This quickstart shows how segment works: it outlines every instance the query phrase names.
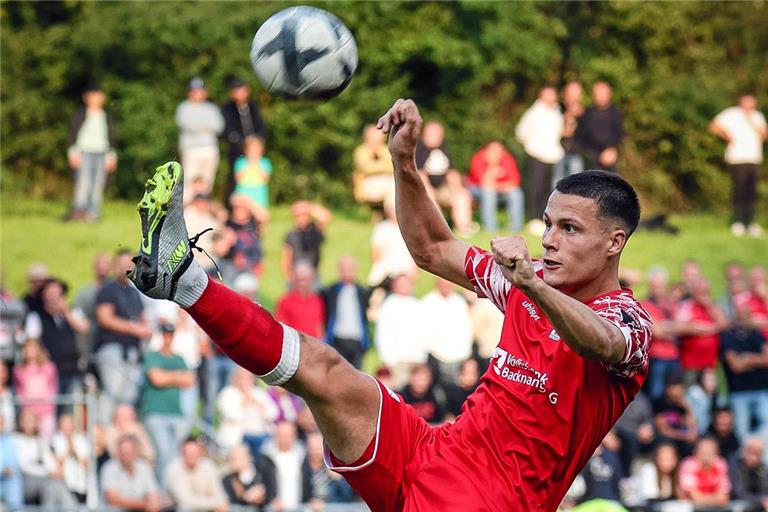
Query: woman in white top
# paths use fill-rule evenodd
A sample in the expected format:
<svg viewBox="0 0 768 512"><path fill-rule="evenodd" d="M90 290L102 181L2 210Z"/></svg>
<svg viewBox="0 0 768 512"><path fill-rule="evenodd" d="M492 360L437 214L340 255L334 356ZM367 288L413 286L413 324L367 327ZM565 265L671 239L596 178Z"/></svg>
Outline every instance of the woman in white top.
<svg viewBox="0 0 768 512"><path fill-rule="evenodd" d="M52 436L51 443L53 454L66 486L78 499L80 503L84 503L88 486L89 446L87 439L83 434L75 431L75 425L72 415L65 414L60 417L58 431Z"/></svg>
<svg viewBox="0 0 768 512"><path fill-rule="evenodd" d="M655 448L652 460L641 465L636 473L637 484L639 497L644 503L649 504L660 502L672 502L677 499L678 485L678 476L679 456L674 445L667 442L662 442Z"/></svg>

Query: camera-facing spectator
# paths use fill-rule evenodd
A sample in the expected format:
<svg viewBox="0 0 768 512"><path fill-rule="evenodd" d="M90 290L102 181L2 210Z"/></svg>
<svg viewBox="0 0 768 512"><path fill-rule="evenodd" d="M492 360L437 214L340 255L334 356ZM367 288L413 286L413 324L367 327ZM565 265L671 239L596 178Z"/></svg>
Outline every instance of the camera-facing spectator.
<svg viewBox="0 0 768 512"><path fill-rule="evenodd" d="M105 430L105 440L108 453L113 458L118 457L118 442L123 436L130 435L134 437L137 443L138 451L138 456L149 465L153 467L156 457L154 447L143 424L137 421L136 411L132 405L126 404L121 404L115 408L112 421Z"/></svg>
<svg viewBox="0 0 768 512"><path fill-rule="evenodd" d="M734 415L730 408L726 407L715 407L712 416L712 420L711 424L706 432L707 436L711 437L717 441L720 455L728 461L735 456L740 447L740 443L734 432Z"/></svg>
<svg viewBox="0 0 768 512"><path fill-rule="evenodd" d="M76 432L74 418L68 414L64 414L59 417L58 430L51 439L51 447L54 458L66 486L82 505L85 501L88 488L88 476L90 453L90 447L86 436L80 432Z"/></svg>
<svg viewBox="0 0 768 512"><path fill-rule="evenodd" d="M468 358L461 364L456 381L455 383L448 383L443 385L446 397L446 404L447 413L456 418L461 412L462 406L470 394L479 386L480 370L477 360L473 358Z"/></svg>
<svg viewBox="0 0 768 512"><path fill-rule="evenodd" d="M312 512L323 512L326 503L346 503L355 501L356 495L354 491L341 475L329 469L324 462L324 447L322 434L317 432L308 435L306 443L307 454L302 466L303 494L303 501L309 503L309 507Z"/></svg>
<svg viewBox="0 0 768 512"><path fill-rule="evenodd" d="M234 193L244 195L262 208L269 208L269 190L268 185L273 168L271 160L265 156L265 145L264 140L256 136L246 136L243 156L239 157L234 165L235 183Z"/></svg>
<svg viewBox="0 0 768 512"><path fill-rule="evenodd" d="M761 438L755 436L747 438L743 447L738 457L732 458L729 473L733 488L732 492L733 498L745 501L755 506L761 506L768 510L768 468L762 459L765 452L765 445Z"/></svg>
<svg viewBox="0 0 768 512"><path fill-rule="evenodd" d="M618 452L620 445L620 441L613 431L609 431L581 472L586 486L586 491L583 497L584 502L599 499L616 503L620 503L619 483L622 477L622 467L619 459Z"/></svg>
<svg viewBox="0 0 768 512"><path fill-rule="evenodd" d="M223 486L231 504L252 507L248 510L262 511L276 497L276 485L274 467L269 463L255 464L249 448L241 443L230 448L227 458L230 472L223 478Z"/></svg>
<svg viewBox="0 0 768 512"><path fill-rule="evenodd" d="M110 257L107 253L98 253L93 260L93 281L81 288L73 302L73 310L78 309L83 312L89 324L89 330L83 335L79 335L79 347L82 353L90 354L93 352L98 321L96 317L96 298L99 291L109 278L112 270L112 265Z"/></svg>
<svg viewBox="0 0 768 512"><path fill-rule="evenodd" d="M36 426L45 438L50 437L54 430L56 406L54 400L58 391L58 378L56 368L42 344L36 339L28 339L22 350L22 362L13 367L14 387L21 406L21 414L28 412L34 413Z"/></svg>
<svg viewBox="0 0 768 512"><path fill-rule="evenodd" d="M268 211L246 196L234 193L230 201L231 213L225 227L232 233L234 242L230 249L229 256L239 273L249 273L260 278L262 272L262 263L264 256L262 241L262 234L269 219Z"/></svg>
<svg viewBox="0 0 768 512"><path fill-rule="evenodd" d="M748 278L749 286L749 305L752 312L752 324L761 331L764 337L768 340L768 271L765 266L760 265L756 265L750 269Z"/></svg>
<svg viewBox="0 0 768 512"><path fill-rule="evenodd" d="M384 218L374 226L371 237L372 264L368 279L368 284L373 287L383 286L388 279L397 275L404 274L415 278L417 273L417 267L406 245L399 227L396 214L394 195L388 195L384 201Z"/></svg>
<svg viewBox="0 0 768 512"><path fill-rule="evenodd" d="M578 124L585 111L583 104L583 85L578 81L570 81L563 87L562 94L563 130L561 144L565 152L563 159L555 165L552 186L560 179L583 171L584 167L583 161L575 136Z"/></svg>
<svg viewBox="0 0 768 512"><path fill-rule="evenodd" d="M189 234L194 236L210 228L216 233L221 231L227 218L227 212L219 203L212 200L210 193L202 191L196 191L185 197L184 218ZM202 251L193 251L197 262L206 271L212 274L215 270L215 266L207 254L213 254L213 235L205 234L197 239L196 244ZM202 182L198 179L191 182L191 187L196 188Z"/></svg>
<svg viewBox="0 0 768 512"><path fill-rule="evenodd" d="M71 122L68 140L68 161L71 168L76 172L73 203L68 219L93 221L99 218L104 189L106 182L106 175L116 170L117 166L115 130L112 118L104 109L107 97L100 85L93 83L88 85L82 96L84 105L77 110Z"/></svg>
<svg viewBox="0 0 768 512"><path fill-rule="evenodd" d="M693 454L681 462L679 470L679 480L680 498L690 500L695 506L722 506L727 505L731 488L726 461L720 456L717 441L706 436L697 441Z"/></svg>
<svg viewBox="0 0 768 512"><path fill-rule="evenodd" d="M356 202L376 206L381 205L394 188L394 170L391 156L387 147L386 136L383 132L377 129L375 125L369 124L363 129L363 143L356 147L353 154L354 169L353 174L353 193Z"/></svg>
<svg viewBox="0 0 768 512"><path fill-rule="evenodd" d="M686 398L695 416L698 431L701 435L708 430L712 422L712 413L715 408L726 404L719 393L718 389L717 374L714 368L709 368L701 371L698 375L696 381L689 386L686 391Z"/></svg>
<svg viewBox="0 0 768 512"><path fill-rule="evenodd" d="M209 194L212 190L220 157L218 142L218 135L224 130L224 120L218 108L213 102L207 101L208 93L204 81L198 77L194 77L188 82L187 99L178 105L175 115L175 121L180 133L179 138L179 150L184 171L184 197L187 202L192 196L191 183L198 178L202 180L202 188L197 193Z"/></svg>
<svg viewBox="0 0 768 512"><path fill-rule="evenodd" d="M47 265L42 262L36 262L29 265L26 271L27 283L27 292L22 298L27 312L34 311L40 311L42 308L42 300L40 296L40 290L50 277L49 271Z"/></svg>
<svg viewBox="0 0 768 512"><path fill-rule="evenodd" d="M185 440L181 447L181 456L173 461L167 466L164 477L164 486L179 510L226 512L229 508L227 496L222 485L222 479L219 471L214 462L204 455L203 448L197 439L190 437Z"/></svg>
<svg viewBox="0 0 768 512"><path fill-rule="evenodd" d="M276 497L271 504L272 508L277 511L298 509L301 503L307 501L303 484L302 465L307 450L298 440L296 426L293 422L279 421L276 426L274 439L264 444L262 452L275 468L276 474L277 492Z"/></svg>
<svg viewBox="0 0 768 512"><path fill-rule="evenodd" d="M315 268L307 262L298 262L291 274L291 290L282 296L277 302L275 316L277 320L301 332L317 338L323 338L325 331L325 308L322 298L312 290L316 280Z"/></svg>
<svg viewBox="0 0 768 512"><path fill-rule="evenodd" d="M274 422L278 418L279 411L276 405L270 398L265 389L257 385L254 374L238 366L232 373L231 384L225 387L218 396L217 405L219 416L218 442L221 447L226 450L242 443L246 443L254 457L259 453L262 443L270 438L272 433Z"/></svg>
<svg viewBox="0 0 768 512"><path fill-rule="evenodd" d="M418 364L413 367L407 384L400 392L406 402L414 408L418 416L422 418L429 423L437 425L443 423L446 417L447 412L445 408L444 397L438 398L432 370L427 364Z"/></svg>
<svg viewBox="0 0 768 512"><path fill-rule="evenodd" d="M693 443L697 438L698 432L694 413L685 395L685 388L681 374L671 374L667 379L664 395L660 398L653 402L654 422L659 438L672 441L676 446L678 453L682 456L690 454Z"/></svg>
<svg viewBox="0 0 768 512"><path fill-rule="evenodd" d="M317 273L320 263L322 246L325 240L325 230L332 220L332 213L326 208L318 204L307 201L296 201L291 206L291 212L294 218L294 228L285 236L281 260L281 267L284 275L289 282L292 278L293 269L301 261L308 262Z"/></svg>
<svg viewBox="0 0 768 512"><path fill-rule="evenodd" d="M583 115L579 120L575 133L576 144L584 152L589 169L599 169L611 172L617 172L618 147L624 137L623 120L620 110L612 102L613 88L605 81L598 81L593 86L592 93L593 105L586 109Z"/></svg>
<svg viewBox="0 0 768 512"><path fill-rule="evenodd" d="M641 501L654 503L675 500L678 492L678 471L680 459L674 444L670 442L662 442L657 445L653 453L652 460L641 465L637 472L639 483L639 492Z"/></svg>
<svg viewBox="0 0 768 512"><path fill-rule="evenodd" d="M101 471L100 484L103 502L111 507L125 511L158 512L163 506L165 501L161 497L156 480L151 468L139 454L139 440L131 434L124 434L116 440L116 456L105 463Z"/></svg>
<svg viewBox="0 0 768 512"><path fill-rule="evenodd" d="M494 140L474 154L471 161L468 182L470 192L474 198L479 199L481 216L484 229L488 231L498 231L497 210L502 201L506 208L508 219L508 230L514 232L521 231L525 219L524 204L520 173L514 156L506 150L500 141Z"/></svg>

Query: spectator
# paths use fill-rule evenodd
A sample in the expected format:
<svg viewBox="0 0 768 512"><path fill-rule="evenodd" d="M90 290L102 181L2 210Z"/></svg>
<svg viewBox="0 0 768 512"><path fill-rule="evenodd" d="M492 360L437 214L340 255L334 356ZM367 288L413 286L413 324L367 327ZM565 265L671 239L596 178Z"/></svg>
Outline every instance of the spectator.
<svg viewBox="0 0 768 512"><path fill-rule="evenodd" d="M113 415L112 422L107 428L105 432L105 442L108 452L112 458L118 457L118 448L119 440L125 436L130 435L135 439L138 451L138 457L145 461L148 465L153 466L156 458L154 448L145 428L143 424L137 421L136 412L133 406L126 404L122 404L116 407Z"/></svg>
<svg viewBox="0 0 768 512"><path fill-rule="evenodd" d="M730 107L719 113L711 122L709 126L710 131L728 143L725 154L725 162L731 174L732 180L733 208L733 222L730 229L734 235L741 236L748 232L751 236L760 237L764 234L762 227L754 221L754 205L757 198L757 187L759 170L763 160L763 142L768 139L768 125L763 114L757 110L757 99L754 94L748 93L739 97L738 106Z"/></svg>
<svg viewBox="0 0 768 512"><path fill-rule="evenodd" d="M719 405L724 405L721 401L718 395L717 382L717 376L714 369L708 368L699 373L696 382L689 386L686 392L686 397L691 407L695 417L698 431L701 434L705 433L709 428L712 422L713 410Z"/></svg>
<svg viewBox="0 0 768 512"><path fill-rule="evenodd" d="M106 462L110 460L110 455L107 449L106 431L101 423L94 423L92 430L92 444L93 456L96 462L96 469L95 473L98 475Z"/></svg>
<svg viewBox="0 0 768 512"><path fill-rule="evenodd" d="M250 507L248 510L264 511L267 504L273 501L276 495L276 486L274 468L268 463L254 464L250 450L246 445L238 444L229 449L228 458L230 473L223 478L223 486L231 504Z"/></svg>
<svg viewBox="0 0 768 512"><path fill-rule="evenodd" d="M586 110L580 119L574 136L577 145L585 154L590 169L600 169L611 172L617 172L618 147L623 139L624 135L622 114L618 108L612 104L612 88L606 81L599 81L594 84L592 93L593 105Z"/></svg>
<svg viewBox="0 0 768 512"><path fill-rule="evenodd" d="M622 477L622 469L618 454L620 442L614 431L609 431L581 473L586 485L586 492L582 499L586 502L591 500L600 499L618 503L620 500L619 483Z"/></svg>
<svg viewBox="0 0 768 512"><path fill-rule="evenodd" d="M235 278L241 274L241 270L235 266L233 258L232 250L237 240L235 233L229 229L224 229L211 235L211 240L212 250L210 254L215 263L214 268L208 268L208 274L212 277L216 277L221 276L221 281L228 286L232 288Z"/></svg>
<svg viewBox="0 0 768 512"><path fill-rule="evenodd" d="M0 414L0 502L12 510L22 507L24 500L24 490L18 452L13 437L10 433L13 424L6 425L4 415ZM0 365L5 364L0 361Z"/></svg>
<svg viewBox="0 0 768 512"><path fill-rule="evenodd" d="M212 190L220 157L217 136L224 130L224 120L217 106L213 103L207 100L208 94L204 81L198 77L194 77L188 84L187 100L180 103L176 110L175 121L180 132L179 141L179 151L184 171L184 196L189 199L193 196L191 187L192 181L200 177L202 187L197 193L209 194Z"/></svg>
<svg viewBox="0 0 768 512"><path fill-rule="evenodd" d="M97 220L99 216L107 174L115 171L117 166L115 130L112 118L105 110L106 95L100 85L92 83L85 90L82 97L84 105L77 110L72 119L68 137L68 164L76 173L72 209L68 217L69 220Z"/></svg>
<svg viewBox="0 0 768 512"><path fill-rule="evenodd" d="M477 231L472 222L471 197L468 191L463 187L460 174L453 167L444 140L445 131L443 125L435 121L430 121L424 126L421 138L416 147L415 159L417 168L421 171L428 192L433 201L440 207L450 207L453 226L460 235L464 236L472 234Z"/></svg>
<svg viewBox="0 0 768 512"><path fill-rule="evenodd" d="M289 392L282 387L272 386L267 389L267 393L278 409L278 415L274 423L286 421L291 422L296 422L305 406L301 399L297 396Z"/></svg>
<svg viewBox="0 0 768 512"><path fill-rule="evenodd" d="M234 234L234 243L231 248L230 256L236 269L241 273L249 273L259 277L262 272L262 262L264 255L261 236L268 219L267 211L247 197L239 194L234 194L230 201L232 212L225 226Z"/></svg>
<svg viewBox="0 0 768 512"><path fill-rule="evenodd" d="M117 441L117 456L105 463L100 475L100 486L104 503L109 506L124 511L135 511L158 512L164 504L159 492L157 483L150 467L139 455L139 440L131 434L123 434Z"/></svg>
<svg viewBox="0 0 768 512"><path fill-rule="evenodd" d="M161 476L175 449L189 432L189 422L181 411L181 390L195 385L195 378L193 373L189 371L183 358L173 352L174 325L165 323L160 328L164 340L159 351L148 353L144 359L143 368L145 379L142 395L143 415L145 423L157 450L157 471Z"/></svg>
<svg viewBox="0 0 768 512"><path fill-rule="evenodd" d="M228 155L230 170L225 197L229 197L235 185L235 169L238 158L245 153L245 143L247 138L255 136L262 140L266 140L267 132L266 126L262 119L258 105L250 99L251 90L247 83L238 77L233 77L230 82L230 100L222 106L222 113L224 120L224 130L222 135L228 143Z"/></svg>
<svg viewBox="0 0 768 512"><path fill-rule="evenodd" d="M9 370L7 364L2 360L0 360L0 417L2 417L7 430L11 431L15 422L15 401L12 390L9 384L10 376Z"/></svg>
<svg viewBox="0 0 768 512"><path fill-rule="evenodd" d="M469 304L470 314L473 324L473 329L474 337L477 347L478 356L484 361L488 361L492 356L494 351L500 340L500 334L503 326L504 316L494 304L492 301L479 299L475 293L467 290L463 295Z"/></svg>
<svg viewBox="0 0 768 512"><path fill-rule="evenodd" d="M752 324L761 331L764 337L768 340L768 272L764 266L757 265L752 267L749 273L749 295L745 294L752 312Z"/></svg>
<svg viewBox="0 0 768 512"><path fill-rule="evenodd" d="M299 262L291 274L292 289L279 299L276 306L276 319L303 333L319 338L323 338L325 330L324 321L325 316L323 300L319 295L313 292L313 287L316 277L314 268L306 262Z"/></svg>
<svg viewBox="0 0 768 512"><path fill-rule="evenodd" d="M728 462L738 453L740 445L739 440L734 433L734 417L730 408L726 407L716 407L712 415L713 418L711 424L705 434L718 442L719 452Z"/></svg>
<svg viewBox="0 0 768 512"><path fill-rule="evenodd" d="M672 441L675 445L679 454L684 455L690 454L693 442L697 439L698 434L695 417L686 397L682 377L677 374L671 374L667 380L664 395L653 403L654 421L658 437Z"/></svg>
<svg viewBox="0 0 768 512"><path fill-rule="evenodd" d="M179 509L194 511L205 511L224 512L229 509L227 496L222 485L222 480L219 471L213 462L203 455L203 448L195 438L190 437L185 440L181 447L181 456L169 464L165 472L164 483L165 487Z"/></svg>
<svg viewBox="0 0 768 512"><path fill-rule="evenodd" d="M51 448L58 471L62 476L63 481L69 491L75 496L79 503L84 504L88 487L88 470L90 454L89 443L83 434L75 431L75 425L73 417L68 414L62 414L59 419L59 429L51 439Z"/></svg>
<svg viewBox="0 0 768 512"><path fill-rule="evenodd" d="M55 425L55 399L58 389L58 380L56 366L49 360L49 356L39 341L35 339L30 339L25 343L22 353L22 362L13 368L14 386L21 408L22 415L26 412L34 412L35 420L44 437L48 438L53 433Z"/></svg>
<svg viewBox="0 0 768 512"><path fill-rule="evenodd" d="M127 277L127 272L133 269L131 252L126 249L119 249L114 258L114 279L106 282L97 295L96 302L96 314L98 328L95 339L96 358L102 387L101 400L99 410L106 423L111 416L115 405L122 403L134 403L138 397L139 388L138 384L141 371L139 361L141 340L150 338L152 331L144 316L143 305L138 292Z"/></svg>
<svg viewBox="0 0 768 512"><path fill-rule="evenodd" d="M321 295L324 303L325 323L327 327L326 342L336 349L339 353L357 369L361 369L363 356L369 346L368 324L366 315L370 295L369 290L363 287L357 280L357 261L351 256L342 256L338 262L339 280L335 283L322 290Z"/></svg>
<svg viewBox="0 0 768 512"><path fill-rule="evenodd" d="M27 312L34 311L38 311L42 309L42 300L40 296L40 291L42 287L50 277L48 269L45 263L40 262L36 262L29 265L27 269L27 278L28 290L22 299L26 307Z"/></svg>
<svg viewBox="0 0 768 512"><path fill-rule="evenodd" d="M276 405L270 398L265 389L257 385L254 375L245 369L237 367L232 374L232 382L221 391L217 400L217 406L219 413L219 426L217 439L220 445L225 451L244 442L250 449L252 454L255 458L260 452L261 445L271 437L274 422L277 418L279 411Z"/></svg>
<svg viewBox="0 0 768 512"><path fill-rule="evenodd" d="M689 500L696 506L724 506L728 503L729 495L731 488L726 461L719 455L717 442L711 438L705 437L697 441L693 455L686 458L681 462L679 472L679 486L681 498Z"/></svg>
<svg viewBox="0 0 768 512"><path fill-rule="evenodd" d="M523 144L527 158L526 175L524 181L526 192L526 198L527 216L531 219L541 220L550 193L553 176L553 166L559 162L564 156L564 151L560 141L563 131L563 117L558 104L557 91L552 87L545 87L540 90L537 101L525 112L515 128L516 138Z"/></svg>
<svg viewBox="0 0 768 512"><path fill-rule="evenodd" d="M519 170L513 155L506 150L500 141L494 140L474 154L471 161L468 182L471 195L480 201L481 215L484 229L488 231L497 231L498 227L497 218L497 209L501 202L505 202L508 219L508 230L516 232L521 230L524 222L524 201Z"/></svg>
<svg viewBox="0 0 768 512"><path fill-rule="evenodd" d="M73 508L77 506L77 502L61 480L62 475L56 466L53 456L44 437L40 435L38 418L35 412L26 410L21 413L19 420L20 432L14 436L15 449L18 455L18 463L21 473L23 482L25 503L32 503L38 501L44 507Z"/></svg>
<svg viewBox="0 0 768 512"><path fill-rule="evenodd" d="M699 372L707 368L714 368L718 362L719 342L719 333L727 327L728 321L721 309L713 302L710 292L709 283L705 278L693 279L690 285L691 298L682 301L679 305L675 315L675 320L681 340L681 365L689 381L693 381Z"/></svg>
<svg viewBox="0 0 768 512"><path fill-rule="evenodd" d="M565 152L563 159L554 166L552 188L559 179L581 172L583 168L583 160L578 146L575 139L575 135L579 122L585 111L582 100L583 94L582 84L578 81L569 81L563 89L561 109L563 113L563 130L561 144Z"/></svg>
<svg viewBox="0 0 768 512"><path fill-rule="evenodd" d="M674 444L667 442L662 442L655 447L652 461L643 463L638 469L639 491L641 501L651 504L652 503L676 500L678 487L678 475L679 457Z"/></svg>
<svg viewBox="0 0 768 512"><path fill-rule="evenodd" d="M684 260L681 266L681 282L684 295L680 300L692 298L692 290L696 282L705 278L701 267L701 263L698 260L691 258Z"/></svg>
<svg viewBox="0 0 768 512"><path fill-rule="evenodd" d="M82 287L74 300L73 305L73 310L78 310L82 311L88 321L90 327L87 333L78 337L80 352L87 354L91 354L94 350L96 327L98 323L96 316L96 311L95 307L97 294L101 288L109 279L112 267L109 255L105 253L99 253L94 258L93 263L94 281Z"/></svg>
<svg viewBox="0 0 768 512"><path fill-rule="evenodd" d="M438 399L432 369L426 364L417 364L412 368L408 384L401 390L401 394L406 403L410 404L415 410L418 416L422 418L430 424L438 425L444 423L447 412L445 408L444 395Z"/></svg>
<svg viewBox="0 0 768 512"><path fill-rule="evenodd" d="M394 196L390 195L384 200L384 219L375 225L371 236L372 258L372 264L368 279L368 284L373 287L385 286L388 280L394 276L401 274L407 275L415 279L417 272L417 267L402 237L396 215Z"/></svg>
<svg viewBox="0 0 768 512"><path fill-rule="evenodd" d="M759 509L759 505L768 510L768 469L762 459L764 452L764 443L759 437L748 437L739 457L731 459L730 469L729 473L733 488L732 492L733 498L745 501Z"/></svg>
<svg viewBox="0 0 768 512"><path fill-rule="evenodd" d="M387 147L386 136L382 131L378 130L374 124L365 125L363 133L363 143L356 147L353 154L354 167L353 174L353 193L356 202L375 206L382 205L386 197L392 192L394 185L394 171L391 156Z"/></svg>
<svg viewBox="0 0 768 512"><path fill-rule="evenodd" d="M426 348L420 328L424 324L419 309L419 301L413 295L413 283L410 277L405 275L399 275L392 280L392 293L382 303L379 312L375 335L377 351L382 362L389 367L392 372L392 382L396 388L402 387L407 381L414 366L425 362L427 358Z"/></svg>
<svg viewBox="0 0 768 512"><path fill-rule="evenodd" d="M89 331L90 325L82 310L70 308L65 297L68 289L67 284L55 279L49 279L40 290L43 308L39 311L31 311L27 316L25 324L25 334L28 339L36 339L41 341L46 351L55 362L58 376L58 393L62 395L69 395L82 386L82 372L80 368L80 353L77 343L76 334L84 335Z"/></svg>
<svg viewBox="0 0 768 512"><path fill-rule="evenodd" d="M307 261L317 273L321 257L321 249L325 239L324 232L332 218L331 212L320 205L306 201L297 201L292 204L291 211L294 218L294 229L287 234L284 241L282 256L282 267L283 273L287 280L291 280L294 267L301 261Z"/></svg>
<svg viewBox="0 0 768 512"><path fill-rule="evenodd" d="M670 298L668 287L668 273L663 267L652 267L648 272L648 283L649 293L648 298L641 303L653 320L653 335L649 351L649 366L648 375L645 386L652 401L660 398L664 390L664 386L667 376L671 373L680 371L679 352L678 343L676 337L677 332L676 325L674 321L675 305Z"/></svg>
<svg viewBox="0 0 768 512"><path fill-rule="evenodd" d="M754 419L758 431L768 427L768 343L760 331L752 326L752 310L747 302L736 303L736 318L733 326L721 334L721 348L723 356L723 366L728 386L735 422L735 430L739 439L745 439L750 432Z"/></svg>
<svg viewBox="0 0 768 512"><path fill-rule="evenodd" d="M262 452L275 468L276 472L277 494L271 504L272 508L279 511L299 509L300 504L305 501L305 495L303 485L302 465L306 452L304 446L298 441L296 427L294 423L286 421L282 421L276 424L275 438L264 445Z"/></svg>
<svg viewBox="0 0 768 512"><path fill-rule="evenodd" d="M448 383L443 385L446 397L446 405L447 413L456 418L461 412L462 406L470 394L479 386L480 374L479 364L475 358L469 358L461 363L456 383Z"/></svg>
<svg viewBox="0 0 768 512"><path fill-rule="evenodd" d="M272 170L272 162L265 154L264 140L256 136L246 136L243 156L239 157L234 165L235 183L234 193L246 196L257 205L265 209L269 207L269 199L268 184Z"/></svg>
<svg viewBox="0 0 768 512"><path fill-rule="evenodd" d="M739 262L735 261L729 261L725 267L724 274L726 286L726 290L717 301L718 306L723 310L729 320L733 320L735 316L735 311L733 302L734 298L748 290L748 287L743 265Z"/></svg>
<svg viewBox="0 0 768 512"><path fill-rule="evenodd" d="M211 227L214 232L221 231L227 218L227 211L217 203L213 202L209 193L203 192L197 192L188 197L189 202L184 208L184 217L189 234L199 234ZM202 236L197 240L196 244L202 251L192 251L198 263L209 273L214 272L215 266L206 253L213 253L213 236ZM183 193L187 194L186 188Z"/></svg>
<svg viewBox="0 0 768 512"><path fill-rule="evenodd" d="M23 301L18 299L7 289L2 286L2 272L0 268L0 303L2 303L2 308L0 308L0 361L12 364L16 357L17 348L21 343L23 339L23 333L22 326L24 317L26 313L26 307Z"/></svg>
<svg viewBox="0 0 768 512"><path fill-rule="evenodd" d="M637 394L624 411L615 425L614 430L620 441L619 454L624 474L629 475L632 471L632 464L639 454L648 455L656 440L653 426L654 420L652 404L646 394L641 391Z"/></svg>
<svg viewBox="0 0 768 512"><path fill-rule="evenodd" d="M322 435L318 432L307 435L307 454L302 466L303 494L303 502L309 502L311 510L319 512L323 510L326 503L346 503L355 501L356 495L354 491L342 476L328 468L324 462L324 445Z"/></svg>
<svg viewBox="0 0 768 512"><path fill-rule="evenodd" d="M421 299L420 306L423 324L430 325L430 329L424 329L423 341L429 351L437 360L439 364L440 378L442 382L455 382L462 362L471 356L472 338L472 324L467 303L463 297L455 291L453 283L443 278L436 278L436 288Z"/></svg>

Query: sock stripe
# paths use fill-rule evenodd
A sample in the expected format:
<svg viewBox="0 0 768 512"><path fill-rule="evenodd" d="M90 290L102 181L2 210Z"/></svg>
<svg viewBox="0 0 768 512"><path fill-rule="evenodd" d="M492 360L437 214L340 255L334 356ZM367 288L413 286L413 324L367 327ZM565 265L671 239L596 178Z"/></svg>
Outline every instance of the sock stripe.
<svg viewBox="0 0 768 512"><path fill-rule="evenodd" d="M284 324L280 323L283 329L283 341L281 357L279 363L270 372L259 376L266 384L276 386L281 385L288 381L295 373L298 369L300 357L300 337L298 332L294 329Z"/></svg>

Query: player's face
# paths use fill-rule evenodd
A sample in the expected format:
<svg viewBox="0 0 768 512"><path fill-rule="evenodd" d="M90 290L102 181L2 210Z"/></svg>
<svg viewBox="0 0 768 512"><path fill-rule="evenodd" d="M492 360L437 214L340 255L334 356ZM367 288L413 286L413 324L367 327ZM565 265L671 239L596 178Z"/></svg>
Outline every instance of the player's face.
<svg viewBox="0 0 768 512"><path fill-rule="evenodd" d="M594 200L555 191L551 195L544 214L544 220L546 228L542 238L544 271L543 278L546 283L564 293L571 294L585 287L594 281L606 270L608 258L620 254L626 239L626 233L609 220L599 218L597 212L597 204Z"/></svg>

